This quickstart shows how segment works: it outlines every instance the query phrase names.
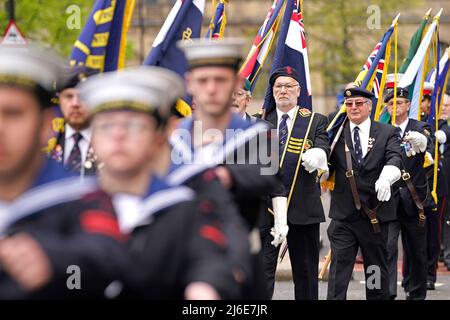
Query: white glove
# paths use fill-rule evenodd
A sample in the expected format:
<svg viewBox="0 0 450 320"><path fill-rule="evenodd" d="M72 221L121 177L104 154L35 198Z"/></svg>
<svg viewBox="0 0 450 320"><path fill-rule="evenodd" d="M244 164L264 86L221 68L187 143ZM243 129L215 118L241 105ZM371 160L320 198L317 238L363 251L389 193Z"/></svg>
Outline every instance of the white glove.
<svg viewBox="0 0 450 320"><path fill-rule="evenodd" d="M418 153L422 153L425 152L427 145L427 138L422 134L416 131L410 131L405 135L404 140L407 141L411 144L411 150L408 150L407 155L408 157L413 156Z"/></svg>
<svg viewBox="0 0 450 320"><path fill-rule="evenodd" d="M439 144L443 144L446 143L447 139L447 137L444 131L440 130L438 130L435 132L435 136L439 143Z"/></svg>
<svg viewBox="0 0 450 320"><path fill-rule="evenodd" d="M375 186L375 190L377 193L377 199L380 201L389 201L389 200L391 196L391 185L388 179L384 178L380 178L376 181Z"/></svg>
<svg viewBox="0 0 450 320"><path fill-rule="evenodd" d="M287 224L287 197L273 197L272 200L272 204L274 215L274 226L271 230L270 234L272 235L274 239L271 244L276 247L282 243L285 239L287 235L289 228Z"/></svg>
<svg viewBox="0 0 450 320"><path fill-rule="evenodd" d="M308 173L312 173L318 169L326 171L328 171L327 157L325 151L319 148L311 148L303 153L302 158L302 164L305 168L305 169Z"/></svg>
<svg viewBox="0 0 450 320"><path fill-rule="evenodd" d="M385 165L378 179L375 183L375 190L377 193L377 199L380 201L389 201L391 194L391 185L400 179L401 175L400 169L395 166L391 165Z"/></svg>

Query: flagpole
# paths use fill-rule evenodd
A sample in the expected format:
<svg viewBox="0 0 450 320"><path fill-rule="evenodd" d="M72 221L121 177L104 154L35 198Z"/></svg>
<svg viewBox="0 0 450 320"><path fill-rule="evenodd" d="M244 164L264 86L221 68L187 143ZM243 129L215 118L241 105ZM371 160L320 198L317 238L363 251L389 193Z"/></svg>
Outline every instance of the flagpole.
<svg viewBox="0 0 450 320"><path fill-rule="evenodd" d="M397 85L398 73L397 75L398 67L398 24L397 21L394 27L394 98L393 96L394 101L392 115L392 123L395 127L396 123L396 119L397 101L397 91L398 83Z"/></svg>
<svg viewBox="0 0 450 320"><path fill-rule="evenodd" d="M8 3L8 12L10 21L13 20L15 20L15 0L9 0Z"/></svg>
<svg viewBox="0 0 450 320"><path fill-rule="evenodd" d="M379 100L378 98L377 105L375 111L374 121L378 121L381 114L381 112L384 106L381 97L382 97L384 92L387 74L390 60L391 48L391 42L392 40L390 39L386 48L385 63L384 67L380 86L380 90L378 94Z"/></svg>
<svg viewBox="0 0 450 320"><path fill-rule="evenodd" d="M139 47L140 54L139 52L140 60L140 64L142 64L145 58L145 30L143 12L144 0L139 0L138 9L138 17L140 33L139 42Z"/></svg>
<svg viewBox="0 0 450 320"><path fill-rule="evenodd" d="M437 204L437 176L438 172L439 150L439 146L437 138L435 138L435 142L434 167L433 173L434 173L433 177L432 196ZM435 40L436 38L436 48L435 61L436 69L435 86L436 84L440 69L438 56L439 54L438 50L439 44L439 24L440 16L444 8L442 8L438 13L433 20L436 21ZM438 112L437 108L438 106L437 99L436 99L434 108L435 112L435 133L438 129Z"/></svg>

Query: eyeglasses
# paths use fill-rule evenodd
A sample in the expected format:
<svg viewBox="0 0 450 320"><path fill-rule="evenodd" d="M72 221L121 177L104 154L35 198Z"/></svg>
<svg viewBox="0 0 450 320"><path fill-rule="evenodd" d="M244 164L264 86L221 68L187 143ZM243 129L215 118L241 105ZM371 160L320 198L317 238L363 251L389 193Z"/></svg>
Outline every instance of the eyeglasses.
<svg viewBox="0 0 450 320"><path fill-rule="evenodd" d="M350 108L354 106L356 106L358 108L362 107L367 101L363 100L350 100L345 102L345 106L348 108Z"/></svg>
<svg viewBox="0 0 450 320"><path fill-rule="evenodd" d="M273 88L278 91L282 90L283 86L286 90L290 91L297 87L299 85L291 84L275 84Z"/></svg>
<svg viewBox="0 0 450 320"><path fill-rule="evenodd" d="M239 98L243 97L247 95L247 92L243 91L236 91L238 92L233 92L232 97L234 98L239 97Z"/></svg>
<svg viewBox="0 0 450 320"><path fill-rule="evenodd" d="M398 99L396 104L397 106L402 105L406 103L406 101L399 100ZM392 102L391 100L387 105L390 107L392 107L394 104L393 100Z"/></svg>
<svg viewBox="0 0 450 320"><path fill-rule="evenodd" d="M138 134L149 128L147 124L142 121L138 120L128 120L130 121L122 122L109 122L100 123L94 126L94 130L100 133L105 134L111 134L115 129L120 128L124 130L128 134Z"/></svg>

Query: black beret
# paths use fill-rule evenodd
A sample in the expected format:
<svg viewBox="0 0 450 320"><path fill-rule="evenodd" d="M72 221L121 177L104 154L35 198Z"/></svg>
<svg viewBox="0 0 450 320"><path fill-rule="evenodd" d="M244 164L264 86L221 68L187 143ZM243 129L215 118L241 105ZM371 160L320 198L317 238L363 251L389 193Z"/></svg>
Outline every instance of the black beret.
<svg viewBox="0 0 450 320"><path fill-rule="evenodd" d="M359 97L363 97L368 99L372 99L374 97L373 93L361 87L353 87L355 88L350 88L345 90L344 92L344 96L347 100L347 98Z"/></svg>
<svg viewBox="0 0 450 320"><path fill-rule="evenodd" d="M409 93L407 89L403 88L397 88L397 98L402 98L409 99ZM394 90L393 90L385 96L384 101L386 103L394 97Z"/></svg>
<svg viewBox="0 0 450 320"><path fill-rule="evenodd" d="M277 78L281 76L290 77L299 82L298 77L298 75L295 69L289 66L285 66L277 69L271 74L269 81L270 85L273 86Z"/></svg>

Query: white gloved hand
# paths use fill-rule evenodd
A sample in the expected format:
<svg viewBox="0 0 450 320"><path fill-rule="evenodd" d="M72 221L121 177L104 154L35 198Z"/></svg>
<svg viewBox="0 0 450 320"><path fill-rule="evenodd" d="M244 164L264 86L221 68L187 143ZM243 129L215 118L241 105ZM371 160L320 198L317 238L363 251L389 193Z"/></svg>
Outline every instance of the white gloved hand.
<svg viewBox="0 0 450 320"><path fill-rule="evenodd" d="M282 244L286 237L289 229L290 228L286 225L287 226L276 226L272 228L270 233L273 237L274 238L272 242L271 243L274 247L278 247L281 243Z"/></svg>
<svg viewBox="0 0 450 320"><path fill-rule="evenodd" d="M380 178L376 181L375 186L375 190L377 193L377 199L380 201L387 201L390 199L391 193L391 185L388 179L384 178Z"/></svg>
<svg viewBox="0 0 450 320"><path fill-rule="evenodd" d="M274 227L272 228L270 233L274 238L271 244L276 247L282 243L285 239L287 235L289 228L287 224L287 197L273 197L272 200L272 204L274 216Z"/></svg>
<svg viewBox="0 0 450 320"><path fill-rule="evenodd" d="M309 173L311 173L319 169L321 170L328 171L327 157L325 151L319 148L311 148L303 153L302 158L302 164L305 168L305 170Z"/></svg>
<svg viewBox="0 0 450 320"><path fill-rule="evenodd" d="M444 131L440 130L438 130L435 132L435 136L439 143L439 144L443 144L446 143L447 139L447 137Z"/></svg>
<svg viewBox="0 0 450 320"><path fill-rule="evenodd" d="M391 194L391 185L400 179L401 175L400 169L395 166L391 165L385 165L383 168L378 180L375 183L375 190L377 193L377 199L380 201L389 201Z"/></svg>
<svg viewBox="0 0 450 320"><path fill-rule="evenodd" d="M405 135L404 140L409 142L411 145L412 150L410 151L411 155L414 155L418 153L422 153L425 152L427 145L427 138L422 134L416 131L410 131Z"/></svg>

